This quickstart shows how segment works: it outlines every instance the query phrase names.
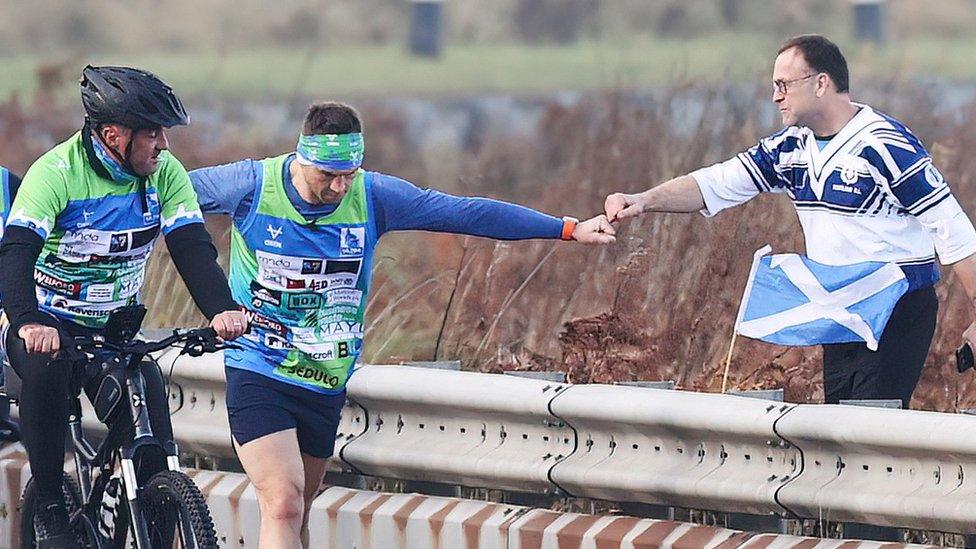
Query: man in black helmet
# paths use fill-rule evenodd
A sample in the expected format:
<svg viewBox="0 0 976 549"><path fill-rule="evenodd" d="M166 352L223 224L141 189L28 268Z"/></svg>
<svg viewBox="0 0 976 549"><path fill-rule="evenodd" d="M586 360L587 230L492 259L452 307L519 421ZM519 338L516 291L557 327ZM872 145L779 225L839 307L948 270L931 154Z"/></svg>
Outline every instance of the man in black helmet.
<svg viewBox="0 0 976 549"><path fill-rule="evenodd" d="M0 288L10 326L5 340L7 356L23 381L20 405L22 436L28 454L39 502L34 522L39 547L73 547L62 495L63 454L68 408L68 367L58 359L62 337L99 333L112 310L138 302L148 259L159 231L165 235L168 249L195 302L220 337L233 340L246 330L246 320L232 299L185 168L169 152L165 128L188 123L189 118L172 89L150 73L132 68L87 66L82 73L81 93L86 115L83 129L38 159L27 172L11 208L0 247L0 262L5 269ZM150 416L169 413L165 402L148 402ZM172 432L156 432L161 439L172 438ZM161 377L146 382L162 384ZM160 389L146 394L166 394ZM169 422L153 422L161 428Z"/></svg>

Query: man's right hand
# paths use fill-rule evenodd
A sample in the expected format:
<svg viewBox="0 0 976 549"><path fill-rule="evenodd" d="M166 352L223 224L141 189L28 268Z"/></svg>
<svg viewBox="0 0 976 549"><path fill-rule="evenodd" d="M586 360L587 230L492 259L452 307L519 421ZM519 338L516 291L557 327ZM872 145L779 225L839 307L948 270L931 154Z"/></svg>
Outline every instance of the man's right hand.
<svg viewBox="0 0 976 549"><path fill-rule="evenodd" d="M60 349L60 336L58 330L55 328L35 323L22 325L18 331L18 336L24 340L27 352L32 353L37 353L49 355L53 358L56 357Z"/></svg>
<svg viewBox="0 0 976 549"><path fill-rule="evenodd" d="M640 194L634 194L614 193L607 196L605 203L605 214L610 222L615 222L624 219L640 215L644 210L644 205Z"/></svg>
<svg viewBox="0 0 976 549"><path fill-rule="evenodd" d="M241 311L237 310L229 310L220 313L212 318L210 325L215 331L218 337L226 342L237 338L247 331L248 325L247 319Z"/></svg>

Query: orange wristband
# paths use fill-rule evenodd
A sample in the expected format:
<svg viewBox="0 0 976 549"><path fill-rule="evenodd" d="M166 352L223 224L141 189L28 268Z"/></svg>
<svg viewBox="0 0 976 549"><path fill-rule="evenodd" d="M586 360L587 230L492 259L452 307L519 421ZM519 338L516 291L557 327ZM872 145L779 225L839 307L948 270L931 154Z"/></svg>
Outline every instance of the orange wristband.
<svg viewBox="0 0 976 549"><path fill-rule="evenodd" d="M574 240L573 235L576 227L579 222L579 220L573 217L567 216L562 217L563 223L561 239L565 241L569 241Z"/></svg>

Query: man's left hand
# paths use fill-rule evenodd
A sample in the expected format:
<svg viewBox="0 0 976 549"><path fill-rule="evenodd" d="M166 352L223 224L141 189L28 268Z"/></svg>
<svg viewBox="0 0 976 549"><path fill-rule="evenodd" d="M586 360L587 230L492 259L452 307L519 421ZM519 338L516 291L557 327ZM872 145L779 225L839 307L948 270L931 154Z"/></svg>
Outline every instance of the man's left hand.
<svg viewBox="0 0 976 549"><path fill-rule="evenodd" d="M577 224L573 232L573 239L580 242L590 244L607 244L615 242L615 231L605 215L602 214Z"/></svg>
<svg viewBox="0 0 976 549"><path fill-rule="evenodd" d="M209 326L214 329L218 337L226 341L235 339L247 331L248 324L247 319L241 311L235 310L229 310L214 316Z"/></svg>

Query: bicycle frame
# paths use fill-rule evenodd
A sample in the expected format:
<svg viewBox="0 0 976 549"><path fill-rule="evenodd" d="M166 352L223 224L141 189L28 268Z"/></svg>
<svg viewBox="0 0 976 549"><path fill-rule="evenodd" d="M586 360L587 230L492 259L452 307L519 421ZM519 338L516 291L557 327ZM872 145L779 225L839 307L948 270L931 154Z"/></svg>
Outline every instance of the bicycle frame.
<svg viewBox="0 0 976 549"><path fill-rule="evenodd" d="M87 516L95 516L96 506L100 505L101 501L92 501L93 493L102 494L115 469L115 456L119 455L122 480L130 520L129 527L138 549L149 549L150 542L138 495L140 490L136 468L136 459L150 447L158 449L165 456L167 469L180 471L178 447L174 440L159 440L153 433L146 396L146 383L140 367L145 355L132 354L121 357L124 361L125 384L121 398L125 399L133 422L116 421L109 428L109 432L97 448L93 448L83 433L80 389L71 399L68 423L77 474L81 490L82 508L93 511ZM94 486L92 472L97 469L99 473ZM180 533L184 540L186 535L180 523ZM134 435L129 439L130 426L134 428Z"/></svg>

